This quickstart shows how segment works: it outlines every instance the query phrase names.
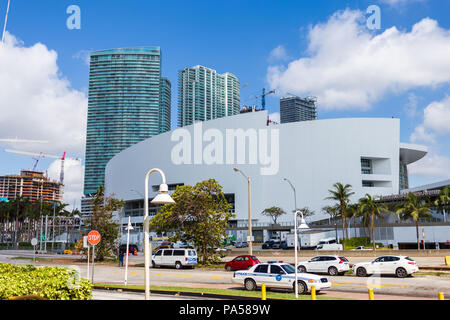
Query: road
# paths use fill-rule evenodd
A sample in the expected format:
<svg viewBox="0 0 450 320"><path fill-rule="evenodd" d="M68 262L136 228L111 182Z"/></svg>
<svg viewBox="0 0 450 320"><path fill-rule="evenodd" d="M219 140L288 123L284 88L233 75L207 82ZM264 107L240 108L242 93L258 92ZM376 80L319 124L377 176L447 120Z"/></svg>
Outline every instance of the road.
<svg viewBox="0 0 450 320"><path fill-rule="evenodd" d="M350 275L333 277L327 276L333 284L332 289L320 293L332 297L354 297L358 299L366 299L368 288L373 288L376 297L390 299L402 299L425 298L436 299L438 292L443 292L446 297L450 297L450 277L444 277L421 275L401 279L388 276L373 276L365 278L361 278ZM200 269L187 269L177 270L168 268L151 269L151 285L163 286L206 287L242 289L242 287L231 283L232 272L219 269L204 270ZM97 263L95 267L94 278L95 283L123 284L125 275L125 268ZM144 268L132 266L138 263L142 263L142 256L130 256L130 266L128 270L128 284L144 284ZM15 255L11 252L0 252L0 262L19 264L33 264L33 260L24 260L12 259ZM64 264L64 266L71 266L78 270L82 277L87 277L87 268L85 263L74 263L72 264ZM36 264L47 264L44 260ZM388 297L383 295L393 295Z"/></svg>

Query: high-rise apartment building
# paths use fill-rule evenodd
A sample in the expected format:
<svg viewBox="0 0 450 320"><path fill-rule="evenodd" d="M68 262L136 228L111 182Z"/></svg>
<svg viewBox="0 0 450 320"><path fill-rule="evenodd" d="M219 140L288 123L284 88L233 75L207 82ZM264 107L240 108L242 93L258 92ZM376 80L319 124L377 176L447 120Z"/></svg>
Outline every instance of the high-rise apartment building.
<svg viewBox="0 0 450 320"><path fill-rule="evenodd" d="M105 166L112 157L128 147L148 138L170 130L170 114L171 84L167 79L161 77L161 51L159 47L135 47L106 50L91 53L90 62L89 95L88 108L84 194L88 195L96 192L99 186L104 184Z"/></svg>
<svg viewBox="0 0 450 320"><path fill-rule="evenodd" d="M296 96L288 96L280 99L280 120L282 124L285 123L304 121L315 120L317 119L317 108L316 104L318 100L314 97L301 98Z"/></svg>
<svg viewBox="0 0 450 320"><path fill-rule="evenodd" d="M181 127L189 125L199 121L203 121L238 114L240 113L240 84L236 76L230 73L218 74L215 70L202 66L197 66L179 71L178 82L178 126Z"/></svg>

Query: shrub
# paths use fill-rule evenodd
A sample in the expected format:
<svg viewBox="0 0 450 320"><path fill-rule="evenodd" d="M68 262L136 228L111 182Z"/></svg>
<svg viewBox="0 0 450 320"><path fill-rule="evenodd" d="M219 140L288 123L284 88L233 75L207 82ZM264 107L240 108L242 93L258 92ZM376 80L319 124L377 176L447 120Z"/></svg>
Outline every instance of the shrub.
<svg viewBox="0 0 450 320"><path fill-rule="evenodd" d="M74 269L53 267L38 267L30 265L22 266L7 264L0 264L0 300L6 300L11 297L30 295L36 295L49 300L89 300L93 297L91 292L92 286L91 282L85 279L80 278L78 274Z"/></svg>

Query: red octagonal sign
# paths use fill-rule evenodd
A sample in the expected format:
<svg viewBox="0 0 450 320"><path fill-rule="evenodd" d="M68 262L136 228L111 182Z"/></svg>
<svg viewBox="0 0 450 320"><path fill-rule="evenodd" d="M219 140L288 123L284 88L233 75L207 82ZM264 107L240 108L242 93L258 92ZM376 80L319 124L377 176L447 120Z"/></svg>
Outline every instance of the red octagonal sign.
<svg viewBox="0 0 450 320"><path fill-rule="evenodd" d="M96 245L100 242L101 238L101 236L99 232L95 230L92 230L88 235L88 241L91 245L95 246Z"/></svg>

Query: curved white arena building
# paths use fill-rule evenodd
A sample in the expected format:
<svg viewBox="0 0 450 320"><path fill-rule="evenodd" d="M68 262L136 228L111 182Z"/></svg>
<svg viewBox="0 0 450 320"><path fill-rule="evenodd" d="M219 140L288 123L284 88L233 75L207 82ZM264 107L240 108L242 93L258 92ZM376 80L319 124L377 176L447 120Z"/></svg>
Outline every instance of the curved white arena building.
<svg viewBox="0 0 450 320"><path fill-rule="evenodd" d="M237 168L251 179L251 209L253 223L270 223L271 219L260 214L266 207L279 206L289 213L294 209L294 192L284 178L288 178L295 187L298 208L308 207L316 213L309 221L329 218L320 208L333 203L325 198L335 182L350 184L355 193L351 199L356 201L367 193L380 196L398 194L400 189L400 180L407 180L406 166L424 157L428 150L423 146L400 143L400 119L356 118L307 121L268 126L268 115L266 111L231 116L199 123L158 135L132 146L112 158L107 165L105 175L105 193L127 201L122 217L124 224L126 216L131 216L133 225L141 225L143 221L144 178L151 168L159 168L165 173L170 190L174 190L177 185L193 185L204 180L214 178L219 182L228 198L234 205L236 223L248 222L248 197L247 180L232 168ZM151 175L149 184L150 198L155 197L161 178L157 175ZM279 218L280 223L291 221L293 217L289 214ZM153 207L150 214L154 214L157 209Z"/></svg>

